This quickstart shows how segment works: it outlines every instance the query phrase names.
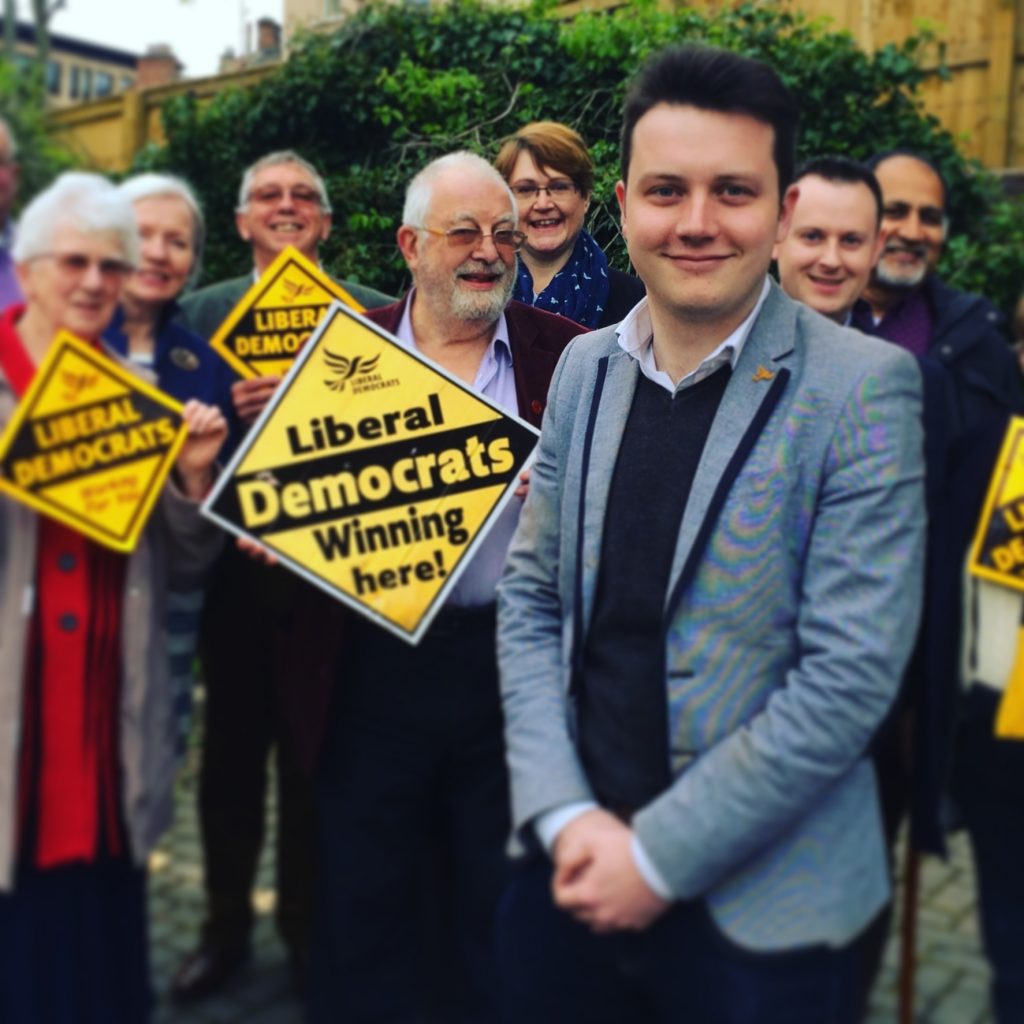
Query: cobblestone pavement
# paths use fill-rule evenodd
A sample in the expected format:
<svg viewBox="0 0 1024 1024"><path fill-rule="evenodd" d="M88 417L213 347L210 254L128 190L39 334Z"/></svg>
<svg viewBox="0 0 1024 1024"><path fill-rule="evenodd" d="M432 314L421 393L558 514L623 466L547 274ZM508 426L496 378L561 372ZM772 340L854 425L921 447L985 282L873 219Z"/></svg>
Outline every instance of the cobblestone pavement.
<svg viewBox="0 0 1024 1024"><path fill-rule="evenodd" d="M284 951L274 931L272 917L274 902L272 850L264 853L254 899L257 915L252 962L221 994L184 1009L172 1006L166 996L169 980L180 961L196 942L203 911L202 873L196 813L198 747L190 750L178 787L176 823L150 862L151 951L154 981L161 999L154 1024L301 1024L301 1004L291 993ZM916 976L916 1024L994 1024L988 1005L988 970L980 951L975 912L974 878L966 840L962 834L955 838L948 864L929 858L922 864L918 926L919 963ZM865 1024L893 1024L897 1019L898 947L893 929ZM268 834L273 836L273 808L269 809Z"/></svg>

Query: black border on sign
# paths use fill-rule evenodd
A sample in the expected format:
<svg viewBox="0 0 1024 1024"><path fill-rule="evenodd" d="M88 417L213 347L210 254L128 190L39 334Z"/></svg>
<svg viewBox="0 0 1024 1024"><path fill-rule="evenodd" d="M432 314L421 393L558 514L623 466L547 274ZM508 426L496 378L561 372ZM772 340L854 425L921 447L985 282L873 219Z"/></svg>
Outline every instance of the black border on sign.
<svg viewBox="0 0 1024 1024"><path fill-rule="evenodd" d="M497 500L459 560L424 612L414 630L406 630L368 606L301 566L265 540L254 536L238 525L220 516L213 508L222 491L229 485L238 466L251 449L266 423L289 392L297 375L319 344L320 338L339 313L356 321L407 356L429 367L468 395L539 438L540 432L516 414L510 413L493 400L477 392L431 359L404 345L393 335L339 301L335 301L327 310L318 326L298 354L293 364L265 408L249 430L200 508L201 513L232 534L254 541L275 554L281 564L325 592L412 645L418 643L467 567L498 516L511 499L518 484L519 473L533 461L533 452L515 472L503 494Z"/></svg>
<svg viewBox="0 0 1024 1024"><path fill-rule="evenodd" d="M970 548L968 571L973 575L1019 591L1024 590L1024 576L1001 572L983 563L982 558L989 553L984 550L989 533L989 528L1011 472L1014 460L1024 440L1024 417L1012 416L1000 447L995 470L990 480L978 526Z"/></svg>
<svg viewBox="0 0 1024 1024"><path fill-rule="evenodd" d="M161 488L164 482L162 472L163 463L176 455L177 444L173 441L162 453L161 462L142 498L137 504L129 523L129 528L119 534L98 524L83 515L73 512L38 492L18 487L9 477L7 482L23 494L31 496L32 501L51 510L47 515L66 525L72 520L81 524L94 535L102 534L121 546L135 533L139 517L145 513L145 519L150 514L154 501L152 481L159 479ZM133 377L109 358L85 346L72 345L62 340L58 352L70 350L92 364L96 370L107 378L114 377L132 393L139 393L156 402L151 390L137 386L146 383ZM59 364L59 355L49 365L36 393L36 400L46 390ZM33 407L27 407L18 425L18 433L33 421ZM179 420L174 432L180 433L183 421L182 412L168 404L168 412ZM152 456L146 456L118 463L117 466L129 466ZM78 477L68 477L61 484L92 475L84 472ZM97 357L104 359L108 365L99 365ZM6 471L8 459L5 452L4 467ZM111 364L118 373L111 373Z"/></svg>

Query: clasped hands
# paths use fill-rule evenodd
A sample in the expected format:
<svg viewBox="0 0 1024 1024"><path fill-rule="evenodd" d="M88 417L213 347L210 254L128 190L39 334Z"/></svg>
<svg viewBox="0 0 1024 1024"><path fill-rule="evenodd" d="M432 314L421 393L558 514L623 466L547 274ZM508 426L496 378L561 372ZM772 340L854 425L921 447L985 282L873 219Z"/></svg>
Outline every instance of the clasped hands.
<svg viewBox="0 0 1024 1024"><path fill-rule="evenodd" d="M552 888L554 902L596 933L646 929L671 905L651 889L636 867L631 847L633 832L627 825L606 810L592 809L572 820L559 833L552 852L555 867Z"/></svg>

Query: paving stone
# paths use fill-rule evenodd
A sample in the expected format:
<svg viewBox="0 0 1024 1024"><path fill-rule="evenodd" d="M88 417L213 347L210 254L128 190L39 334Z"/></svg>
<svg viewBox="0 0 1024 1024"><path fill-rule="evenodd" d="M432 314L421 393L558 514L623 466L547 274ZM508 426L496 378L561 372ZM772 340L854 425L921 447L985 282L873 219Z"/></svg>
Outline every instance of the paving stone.
<svg viewBox="0 0 1024 1024"><path fill-rule="evenodd" d="M185 1008L172 1005L167 996L170 980L184 956L196 946L205 909L196 804L199 753L196 729L176 790L176 818L172 829L150 861L151 958L154 986L161 999L151 1024L302 1024L301 1003L291 995L286 955L273 923L275 860L269 843L257 871L252 964L215 997ZM920 868L915 1021L919 1024L995 1024L988 1003L989 970L981 952L975 908L973 868L967 839L961 833L951 840L949 861L923 857ZM895 921L863 1024L896 1024L898 991L900 892L897 887ZM267 819L267 836L275 835L276 815L272 806ZM902 847L895 858L898 880L905 862ZM277 792L271 779L269 793Z"/></svg>

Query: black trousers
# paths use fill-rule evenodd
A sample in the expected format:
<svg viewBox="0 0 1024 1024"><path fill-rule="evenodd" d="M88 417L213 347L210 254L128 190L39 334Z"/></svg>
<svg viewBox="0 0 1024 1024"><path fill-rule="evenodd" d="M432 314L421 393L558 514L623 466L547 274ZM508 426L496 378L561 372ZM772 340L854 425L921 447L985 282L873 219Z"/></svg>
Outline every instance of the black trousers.
<svg viewBox="0 0 1024 1024"><path fill-rule="evenodd" d="M493 946L494 916L507 871L504 849L509 829L508 791L496 666L493 609L471 613L444 613L416 648L368 623L359 623L348 640L317 780L320 874L309 992L309 1019L315 1024L441 1021L495 1021L497 980ZM447 1000L435 990L438 976L455 976Z"/></svg>
<svg viewBox="0 0 1024 1024"><path fill-rule="evenodd" d="M702 901L676 903L646 930L597 935L555 906L551 892L552 868L546 857L518 867L501 903L498 921L498 953L502 983L501 1001L504 1024L816 1024L854 1024L859 1018L856 997L859 978L858 939L839 949L818 945L777 952L754 952L738 946L720 930Z"/></svg>
<svg viewBox="0 0 1024 1024"><path fill-rule="evenodd" d="M200 648L206 691L199 796L199 808L208 912L203 928L203 941L231 948L247 947L252 921L251 893L264 836L269 756L276 751L278 804L276 881L277 887L276 924L284 943L295 953L305 954L309 943L314 865L314 814L311 779L303 775L282 710L288 683L280 678L296 582L284 571L256 563L230 546L211 575L205 606Z"/></svg>

